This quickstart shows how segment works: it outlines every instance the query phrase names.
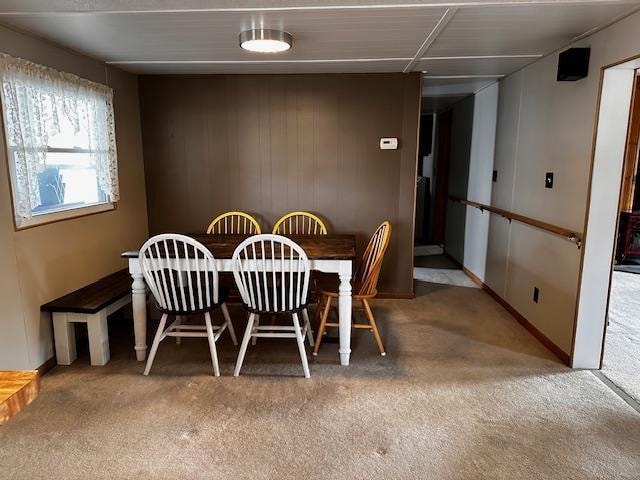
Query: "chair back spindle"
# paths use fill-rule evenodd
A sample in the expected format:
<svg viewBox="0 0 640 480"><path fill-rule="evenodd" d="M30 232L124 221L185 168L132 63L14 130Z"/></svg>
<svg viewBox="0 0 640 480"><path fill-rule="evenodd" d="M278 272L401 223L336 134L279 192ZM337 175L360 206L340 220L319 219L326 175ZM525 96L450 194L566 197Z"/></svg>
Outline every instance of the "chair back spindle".
<svg viewBox="0 0 640 480"><path fill-rule="evenodd" d="M256 219L247 213L236 211L224 213L215 218L210 224L207 230L207 234L242 234L253 235L261 233L261 229Z"/></svg>
<svg viewBox="0 0 640 480"><path fill-rule="evenodd" d="M360 285L360 289L357 294L365 296L375 295L379 276L385 252L389 242L391 230L391 226L389 222L385 220L376 230L372 236L366 248L361 261L356 271L355 278L356 284Z"/></svg>
<svg viewBox="0 0 640 480"><path fill-rule="evenodd" d="M309 212L297 211L285 215L278 220L275 224L272 233L282 235L327 235L327 229L323 221L317 216Z"/></svg>
<svg viewBox="0 0 640 480"><path fill-rule="evenodd" d="M294 311L304 306L307 296L310 272L310 265L306 254L300 246L288 238L279 235L269 234L262 234L248 238L237 247L232 258L232 265L234 277L243 301L250 311L258 313L263 312L278 313Z"/></svg>
<svg viewBox="0 0 640 480"><path fill-rule="evenodd" d="M189 237L177 234L162 234L150 238L142 247L139 254L139 261L144 278L161 310L165 311L189 313L212 309L218 302L219 287L218 282L218 273L213 255L204 245Z"/></svg>

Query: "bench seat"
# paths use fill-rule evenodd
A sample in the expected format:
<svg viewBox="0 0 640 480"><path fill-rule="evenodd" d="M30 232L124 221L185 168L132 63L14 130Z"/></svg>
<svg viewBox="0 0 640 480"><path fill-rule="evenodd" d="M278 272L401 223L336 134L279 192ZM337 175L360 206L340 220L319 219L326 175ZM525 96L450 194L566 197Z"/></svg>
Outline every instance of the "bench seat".
<svg viewBox="0 0 640 480"><path fill-rule="evenodd" d="M131 283L132 281L127 269L123 269L66 295L50 302L41 307L41 311L52 312L67 312L91 314L95 314L109 305L131 293Z"/></svg>
<svg viewBox="0 0 640 480"><path fill-rule="evenodd" d="M53 321L57 363L63 365L70 365L77 357L74 323L87 323L91 365L105 365L110 359L107 318L112 313L131 303L131 278L128 273L127 269L123 269L66 295L41 306L41 311L52 313Z"/></svg>

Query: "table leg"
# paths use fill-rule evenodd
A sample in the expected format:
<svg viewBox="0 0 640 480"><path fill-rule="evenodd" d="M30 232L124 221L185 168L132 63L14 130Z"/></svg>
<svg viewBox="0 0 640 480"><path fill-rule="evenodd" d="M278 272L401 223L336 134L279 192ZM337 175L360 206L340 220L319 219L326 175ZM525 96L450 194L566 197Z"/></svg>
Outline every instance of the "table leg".
<svg viewBox="0 0 640 480"><path fill-rule="evenodd" d="M339 291L339 336L340 334L339 345L340 363L344 366L348 366L350 357L351 347L350 349L351 333L352 299L351 274L349 267L348 272L340 272L339 276L340 280Z"/></svg>
<svg viewBox="0 0 640 480"><path fill-rule="evenodd" d="M132 305L134 326L135 344L135 352L138 361L144 361L146 357L147 346L146 341L147 315L146 286L142 273L133 273L132 294Z"/></svg>

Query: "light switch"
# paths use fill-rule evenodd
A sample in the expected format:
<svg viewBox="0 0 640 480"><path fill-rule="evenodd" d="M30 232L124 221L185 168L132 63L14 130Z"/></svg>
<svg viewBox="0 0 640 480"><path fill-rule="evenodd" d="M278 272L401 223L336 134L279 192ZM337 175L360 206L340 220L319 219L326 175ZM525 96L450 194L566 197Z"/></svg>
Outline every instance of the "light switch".
<svg viewBox="0 0 640 480"><path fill-rule="evenodd" d="M549 189L553 188L553 184L554 176L553 172L546 172L545 179L545 188L549 188Z"/></svg>

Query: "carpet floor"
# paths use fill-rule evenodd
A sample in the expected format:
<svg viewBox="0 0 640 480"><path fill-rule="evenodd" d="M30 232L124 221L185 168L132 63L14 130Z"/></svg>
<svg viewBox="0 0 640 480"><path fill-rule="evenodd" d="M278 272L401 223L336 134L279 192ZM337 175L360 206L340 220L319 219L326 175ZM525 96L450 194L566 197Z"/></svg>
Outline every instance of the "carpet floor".
<svg viewBox="0 0 640 480"><path fill-rule="evenodd" d="M629 395L640 403L640 275L615 271L613 275L609 309L609 325L606 332L604 358L602 371L608 378Z"/></svg>
<svg viewBox="0 0 640 480"><path fill-rule="evenodd" d="M112 360L106 367L90 367L85 355L68 367L58 367L42 378L42 394L24 411L0 430L0 477L10 479L122 479L137 478L304 479L638 479L640 475L640 416L588 371L573 371L562 365L481 289L418 283L416 300L376 300L374 307L388 356L380 357L369 332L355 331L351 367L338 366L336 344L324 344L318 357L311 361L312 379L303 379L294 341L261 339L256 347L250 347L241 377L230 376L237 349L225 337L219 346L223 377L213 378L205 340L191 339L178 346L168 340L161 345L150 377L141 376L143 365L134 360L129 322L112 322ZM238 332L243 318L232 310Z"/></svg>

